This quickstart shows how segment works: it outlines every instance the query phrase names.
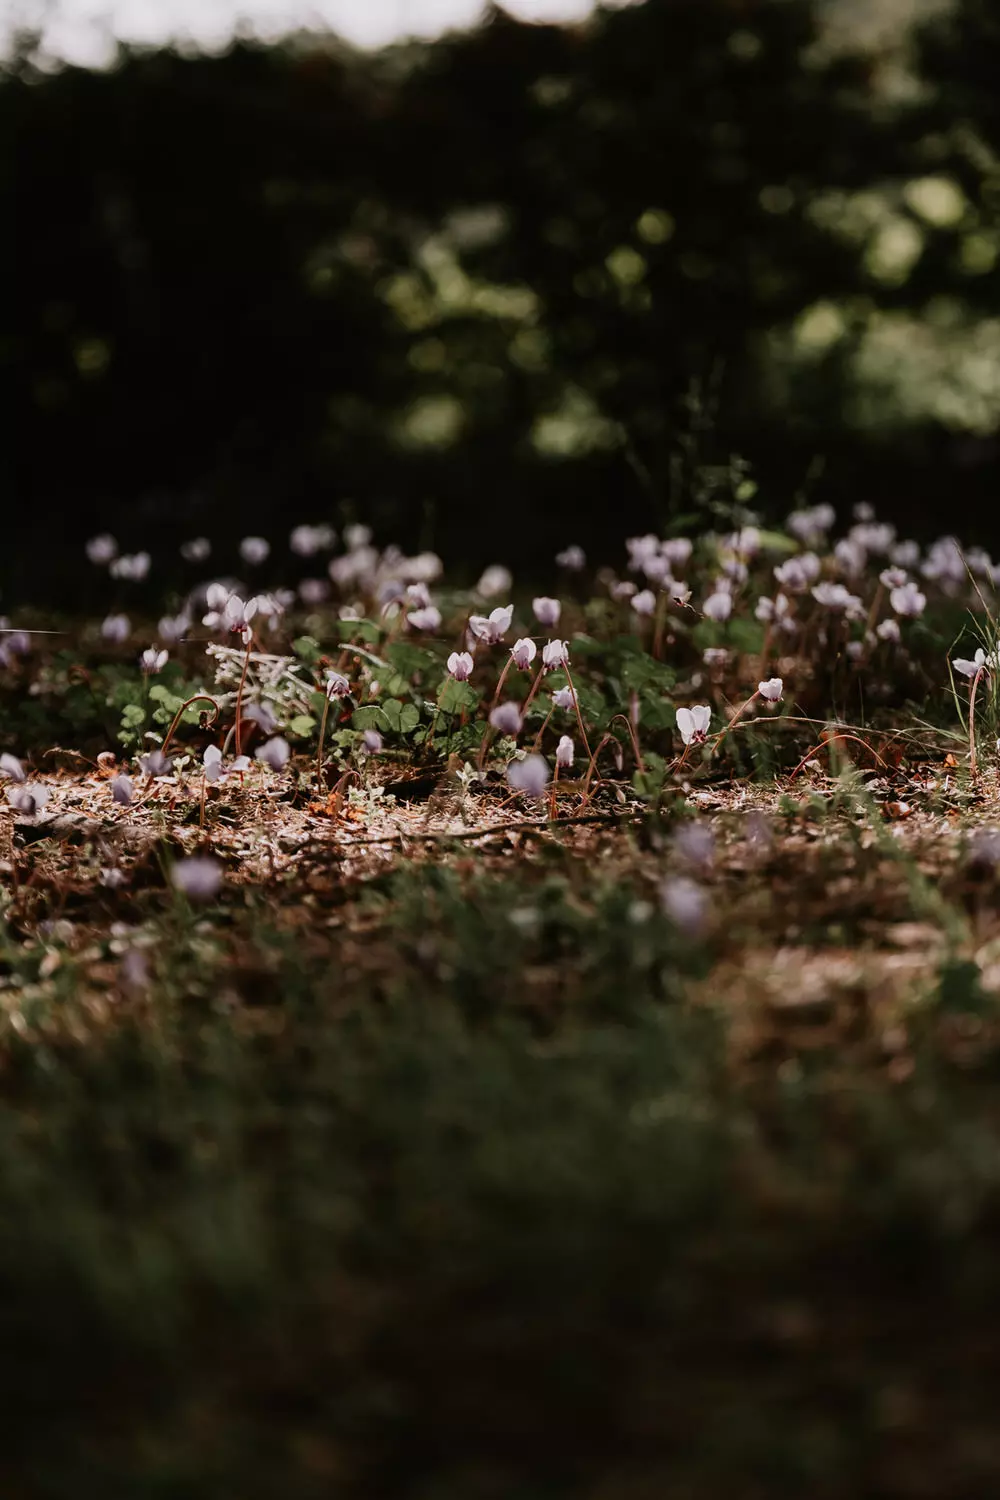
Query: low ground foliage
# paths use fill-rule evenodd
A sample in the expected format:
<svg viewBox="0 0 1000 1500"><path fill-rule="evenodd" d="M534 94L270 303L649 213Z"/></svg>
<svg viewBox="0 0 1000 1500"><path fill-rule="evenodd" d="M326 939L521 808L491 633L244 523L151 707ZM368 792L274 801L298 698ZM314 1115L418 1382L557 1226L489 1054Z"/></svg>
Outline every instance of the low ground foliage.
<svg viewBox="0 0 1000 1500"><path fill-rule="evenodd" d="M835 545L820 507L778 532L630 541L626 573L591 576L574 548L562 555L559 597L521 598L498 567L469 596L439 583L434 558L406 559L355 531L322 570L328 528L296 528L291 552L317 575L255 595L241 578L197 584L153 627L112 596L103 624L24 618L7 627L3 658L0 979L0 1380L11 1435L0 1452L2 1493L14 1496L407 1496L418 1500L810 1494L986 1494L1000 1476L995 1414L1000 1177L1000 819L994 691L993 563L946 540L922 552L865 516ZM144 563L96 537L90 553L121 588L140 582ZM264 540L245 539L244 570L278 565Z"/></svg>

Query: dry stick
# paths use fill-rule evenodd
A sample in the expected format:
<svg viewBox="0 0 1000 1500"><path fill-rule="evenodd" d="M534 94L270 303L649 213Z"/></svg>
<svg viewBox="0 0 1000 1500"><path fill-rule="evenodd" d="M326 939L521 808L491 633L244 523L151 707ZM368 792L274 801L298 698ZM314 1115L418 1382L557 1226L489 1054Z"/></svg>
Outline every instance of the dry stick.
<svg viewBox="0 0 1000 1500"><path fill-rule="evenodd" d="M788 779L790 783L808 763L811 758L820 750L838 740L851 741L861 744L879 763L885 769L889 769L888 765L878 753L861 737L851 733L837 732L826 736L813 747L790 774Z"/></svg>
<svg viewBox="0 0 1000 1500"><path fill-rule="evenodd" d="M524 830L537 830L546 831L564 826L601 823L610 824L625 822L634 823L642 821L643 814L637 814L627 818L618 812L583 814L555 819L540 819L484 826L477 828L452 832L408 833L397 832L387 835L337 841L336 848L355 847L409 841L433 841L462 840Z"/></svg>

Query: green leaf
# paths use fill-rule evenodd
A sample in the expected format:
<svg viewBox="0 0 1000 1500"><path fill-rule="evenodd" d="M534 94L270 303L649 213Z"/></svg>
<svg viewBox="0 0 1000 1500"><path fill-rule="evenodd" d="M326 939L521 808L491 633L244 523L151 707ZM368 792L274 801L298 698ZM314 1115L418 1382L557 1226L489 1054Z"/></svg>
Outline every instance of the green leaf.
<svg viewBox="0 0 1000 1500"><path fill-rule="evenodd" d="M145 711L141 706L134 704L127 704L124 708L122 714L122 721L124 726L136 726L142 723L145 718Z"/></svg>
<svg viewBox="0 0 1000 1500"><path fill-rule="evenodd" d="M374 729L384 733L392 727L389 723L382 707L374 703L357 708L352 714L351 723L353 729L359 731Z"/></svg>
<svg viewBox="0 0 1000 1500"><path fill-rule="evenodd" d="M437 655L432 650L405 642L396 642L386 647L385 655L389 661L409 682L418 674L435 673L440 670L441 664Z"/></svg>
<svg viewBox="0 0 1000 1500"><path fill-rule="evenodd" d="M366 644L376 644L379 640L382 633L377 623L367 619L359 620L341 621L337 623L338 634L341 642L360 641Z"/></svg>
<svg viewBox="0 0 1000 1500"><path fill-rule="evenodd" d="M420 724L420 711L414 703L407 703L402 706L400 717L400 733L405 734L411 733Z"/></svg>
<svg viewBox="0 0 1000 1500"><path fill-rule="evenodd" d="M448 676L438 688L437 706L443 712L449 714L459 714L463 709L473 710L479 706L479 695L467 682L460 682Z"/></svg>
<svg viewBox="0 0 1000 1500"><path fill-rule="evenodd" d="M304 635L295 639L292 644L292 650L297 657L308 665L315 665L322 653L319 642L309 635Z"/></svg>
<svg viewBox="0 0 1000 1500"><path fill-rule="evenodd" d="M287 726L290 733L297 737L307 737L312 734L317 724L316 719L310 715L301 714L294 717Z"/></svg>

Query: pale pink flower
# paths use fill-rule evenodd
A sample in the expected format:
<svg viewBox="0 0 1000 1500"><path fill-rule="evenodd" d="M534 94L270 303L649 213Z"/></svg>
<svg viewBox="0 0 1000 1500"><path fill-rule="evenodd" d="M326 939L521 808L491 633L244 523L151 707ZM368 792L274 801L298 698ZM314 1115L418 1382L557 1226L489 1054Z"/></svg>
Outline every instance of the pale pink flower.
<svg viewBox="0 0 1000 1500"><path fill-rule="evenodd" d="M783 679L776 677L758 683L758 692L761 698L770 703L776 703L780 701L783 693Z"/></svg>
<svg viewBox="0 0 1000 1500"><path fill-rule="evenodd" d="M521 670L528 670L536 657L537 647L534 641L529 638L519 638L511 649L511 655L514 665Z"/></svg>
<svg viewBox="0 0 1000 1500"><path fill-rule="evenodd" d="M222 883L222 868L218 861L208 856L194 856L176 862L171 871L171 880L174 887L191 900L208 901L218 893Z"/></svg>
<svg viewBox="0 0 1000 1500"><path fill-rule="evenodd" d="M656 607L656 597L652 590L646 589L634 594L631 600L631 608L639 616L648 617L654 614Z"/></svg>
<svg viewBox="0 0 1000 1500"><path fill-rule="evenodd" d="M513 581L511 571L504 566L498 564L487 567L483 573L476 587L476 592L482 597L488 599L496 597L509 591Z"/></svg>
<svg viewBox="0 0 1000 1500"><path fill-rule="evenodd" d="M522 726L522 718L520 710L517 704L508 701L497 705L490 713L489 718L490 725L500 733L514 737L520 733Z"/></svg>
<svg viewBox="0 0 1000 1500"><path fill-rule="evenodd" d="M157 650L154 646L144 650L140 658L140 664L143 672L150 675L160 672L169 658L169 653L164 649Z"/></svg>
<svg viewBox="0 0 1000 1500"><path fill-rule="evenodd" d="M91 563L98 566L109 565L118 554L118 544L115 538L110 534L104 533L91 538L86 544L86 554Z"/></svg>
<svg viewBox="0 0 1000 1500"><path fill-rule="evenodd" d="M563 769L572 767L574 759L574 743L571 737L563 734L559 739L556 750L556 765Z"/></svg>
<svg viewBox="0 0 1000 1500"><path fill-rule="evenodd" d="M507 780L512 789L531 797L541 797L550 780L550 771L545 759L539 754L532 753L521 759L512 760L508 765L506 771Z"/></svg>
<svg viewBox="0 0 1000 1500"><path fill-rule="evenodd" d="M409 626L417 630L428 631L435 630L440 627L442 619L440 610L435 605L427 605L409 611L406 617L406 621Z"/></svg>
<svg viewBox="0 0 1000 1500"><path fill-rule="evenodd" d="M240 554L244 561L253 566L263 563L270 554L270 543L264 538L257 536L249 536L242 539L239 546Z"/></svg>
<svg viewBox="0 0 1000 1500"><path fill-rule="evenodd" d="M275 771L281 771L288 762L290 755L290 747L288 741L281 736L274 736L268 740L255 751L256 758Z"/></svg>
<svg viewBox="0 0 1000 1500"><path fill-rule="evenodd" d="M344 674L331 670L327 672L325 687L326 694L329 699L338 698L342 699L350 696L350 681Z"/></svg>
<svg viewBox="0 0 1000 1500"><path fill-rule="evenodd" d="M561 613L561 604L559 600L544 596L533 599L532 607L535 617L539 624L547 628L557 628Z"/></svg>
<svg viewBox="0 0 1000 1500"><path fill-rule="evenodd" d="M450 675L459 682L467 681L471 675L474 665L474 660L470 652L452 652L447 659L447 668Z"/></svg>
<svg viewBox="0 0 1000 1500"><path fill-rule="evenodd" d="M554 670L566 666L569 661L569 652L568 641L555 639L547 642L542 651L542 662L546 671Z"/></svg>
<svg viewBox="0 0 1000 1500"><path fill-rule="evenodd" d="M582 547L576 544L571 544L557 554L555 560L558 566L570 571L580 571L586 566L586 556Z"/></svg>
<svg viewBox="0 0 1000 1500"><path fill-rule="evenodd" d="M718 589L706 599L702 607L704 615L711 620L720 623L728 619L731 614L733 605L731 594L726 591Z"/></svg>
<svg viewBox="0 0 1000 1500"><path fill-rule="evenodd" d="M892 589L889 598L891 607L896 614L903 617L914 618L923 614L926 604L926 597L914 582L910 581Z"/></svg>
<svg viewBox="0 0 1000 1500"><path fill-rule="evenodd" d="M469 617L469 629L474 636L485 644L494 644L502 640L511 624L513 612L513 605L493 609L487 617L475 615Z"/></svg>
<svg viewBox="0 0 1000 1500"><path fill-rule="evenodd" d="M704 743L711 718L711 708L706 705L696 705L691 708L679 707L676 711L676 722L684 745Z"/></svg>
<svg viewBox="0 0 1000 1500"><path fill-rule="evenodd" d="M113 614L106 617L103 621L101 627L102 638L119 644L127 640L131 632L131 622L125 614Z"/></svg>

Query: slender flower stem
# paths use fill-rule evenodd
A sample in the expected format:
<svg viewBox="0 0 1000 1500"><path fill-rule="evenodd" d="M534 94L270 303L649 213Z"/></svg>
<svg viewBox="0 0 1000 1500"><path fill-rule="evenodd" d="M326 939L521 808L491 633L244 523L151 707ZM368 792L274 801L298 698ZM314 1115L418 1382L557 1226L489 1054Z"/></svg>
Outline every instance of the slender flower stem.
<svg viewBox="0 0 1000 1500"><path fill-rule="evenodd" d="M494 695L489 708L488 712L492 710L497 704L501 692L507 677L514 663L514 659L511 654L506 662L498 680Z"/></svg>
<svg viewBox="0 0 1000 1500"><path fill-rule="evenodd" d="M756 690L737 711L730 720L728 724L712 738L711 745L713 753L728 735L750 707L760 696L759 690Z"/></svg>
<svg viewBox="0 0 1000 1500"><path fill-rule="evenodd" d="M549 712L545 719L536 736L532 747L533 751L537 752L546 729L548 726L555 711L554 706Z"/></svg>
<svg viewBox="0 0 1000 1500"><path fill-rule="evenodd" d="M330 701L330 694L324 694L324 704L319 728L316 773L318 791L323 792L323 753L325 733L329 713Z"/></svg>
<svg viewBox="0 0 1000 1500"><path fill-rule="evenodd" d="M198 701L206 701L212 705L213 715L208 724L214 724L218 718L219 708L215 699L206 693L196 693L187 699L178 709L161 746L161 750L164 755L167 753L170 743L184 713L192 704Z"/></svg>
<svg viewBox="0 0 1000 1500"><path fill-rule="evenodd" d="M252 631L248 626L243 665L239 686L237 692L235 712L235 744L237 758L242 754L241 718L242 698L247 676L253 637Z"/></svg>
<svg viewBox="0 0 1000 1500"><path fill-rule="evenodd" d="M651 654L656 661L662 658L663 638L666 620L666 612L668 596L665 592L660 591L657 596L654 618Z"/></svg>
<svg viewBox="0 0 1000 1500"><path fill-rule="evenodd" d="M974 716L977 691L980 680L986 670L984 666L980 666L973 679L970 690L969 715L969 737L970 775L974 781L978 776L978 768Z"/></svg>
<svg viewBox="0 0 1000 1500"><path fill-rule="evenodd" d="M591 758L591 751L581 714L578 697L567 663L563 663L563 668L573 697L577 720L581 736L588 758Z"/></svg>
<svg viewBox="0 0 1000 1500"><path fill-rule="evenodd" d="M521 709L522 719L526 719L528 711L536 695L546 671L544 664L540 668L537 674L527 697Z"/></svg>

